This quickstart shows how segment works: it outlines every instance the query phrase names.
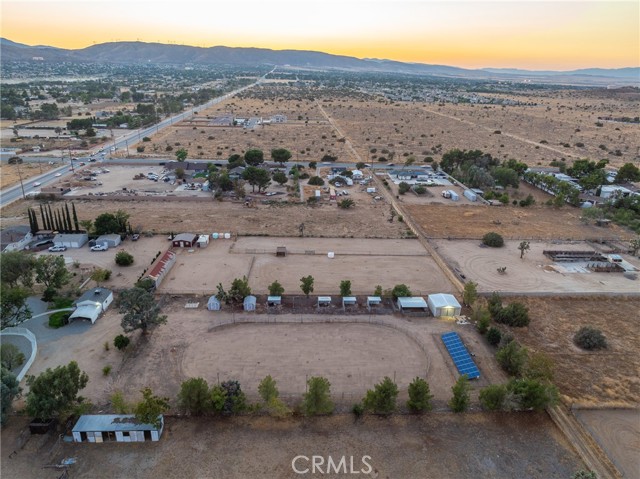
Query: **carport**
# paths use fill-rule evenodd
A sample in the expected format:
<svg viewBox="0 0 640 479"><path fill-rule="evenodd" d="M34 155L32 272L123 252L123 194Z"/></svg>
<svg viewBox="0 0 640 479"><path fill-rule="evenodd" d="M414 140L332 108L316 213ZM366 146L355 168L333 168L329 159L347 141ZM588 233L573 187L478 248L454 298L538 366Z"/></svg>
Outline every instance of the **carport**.
<svg viewBox="0 0 640 479"><path fill-rule="evenodd" d="M399 297L397 300L397 305L401 312L428 312L428 307L427 302L421 297Z"/></svg>

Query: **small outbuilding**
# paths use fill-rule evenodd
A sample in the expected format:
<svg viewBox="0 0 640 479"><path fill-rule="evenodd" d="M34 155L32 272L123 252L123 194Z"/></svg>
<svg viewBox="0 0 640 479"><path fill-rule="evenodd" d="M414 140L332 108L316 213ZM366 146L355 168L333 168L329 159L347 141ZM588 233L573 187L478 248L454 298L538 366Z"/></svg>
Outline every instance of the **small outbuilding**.
<svg viewBox="0 0 640 479"><path fill-rule="evenodd" d="M54 236L53 240L52 240L55 246L64 246L68 248L79 248L85 245L88 241L88 233L77 233L75 234L58 234Z"/></svg>
<svg viewBox="0 0 640 479"><path fill-rule="evenodd" d="M319 296L317 302L317 306L320 307L326 307L331 305L331 297L329 296Z"/></svg>
<svg viewBox="0 0 640 479"><path fill-rule="evenodd" d="M115 442L134 442L159 441L161 435L164 427L164 419L162 415L158 417L160 424L159 428L153 424L147 424L139 422L134 415L82 415L78 420L72 430L73 438L74 442L88 442L92 443Z"/></svg>
<svg viewBox="0 0 640 479"><path fill-rule="evenodd" d="M287 255L287 248L284 246L278 246L276 250L276 256L279 257L286 257Z"/></svg>
<svg viewBox="0 0 640 479"><path fill-rule="evenodd" d="M100 244L105 245L110 248L117 247L121 242L121 238L119 234L107 234L99 236L96 240L96 244Z"/></svg>
<svg viewBox="0 0 640 479"><path fill-rule="evenodd" d="M367 308L370 312L372 308L372 307L376 307L381 305L382 303L382 298L378 296L368 296L367 299Z"/></svg>
<svg viewBox="0 0 640 479"><path fill-rule="evenodd" d="M182 233L177 235L173 238L172 243L173 247L195 247L199 238L199 236L195 234L187 233Z"/></svg>
<svg viewBox="0 0 640 479"><path fill-rule="evenodd" d="M176 254L169 250L163 254L155 264L150 271L147 276L153 281L156 289L160 286L161 282L168 273L173 266L176 260Z"/></svg>
<svg viewBox="0 0 640 479"><path fill-rule="evenodd" d="M113 301L113 292L107 289L98 287L100 288L94 288L86 292L74 303L76 307L75 311L69 316L69 320L78 319L89 319L93 325L101 314L105 312Z"/></svg>
<svg viewBox="0 0 640 479"><path fill-rule="evenodd" d="M206 248L209 244L209 235L199 235L197 242L197 247L202 248Z"/></svg>
<svg viewBox="0 0 640 479"><path fill-rule="evenodd" d="M428 307L427 302L421 297L399 297L397 300L397 305L401 312L428 312Z"/></svg>
<svg viewBox="0 0 640 479"><path fill-rule="evenodd" d="M217 296L211 296L208 301L207 305L207 309L210 311L218 311L221 309L221 305L220 301L215 297Z"/></svg>
<svg viewBox="0 0 640 479"><path fill-rule="evenodd" d="M252 295L248 295L250 296L245 297L243 301L243 307L244 311L255 311L256 307L256 297Z"/></svg>
<svg viewBox="0 0 640 479"><path fill-rule="evenodd" d="M347 305L348 306L356 306L357 304L357 298L352 296L344 296L346 297L342 297L342 304L343 310L345 310Z"/></svg>
<svg viewBox="0 0 640 479"><path fill-rule="evenodd" d="M279 306L282 304L282 300L281 296L268 296L267 301L267 306L270 307L275 306Z"/></svg>
<svg viewBox="0 0 640 479"><path fill-rule="evenodd" d="M431 312L434 317L453 316L457 316L461 314L461 305L453 295L440 293L438 294L433 294L428 296L428 304Z"/></svg>

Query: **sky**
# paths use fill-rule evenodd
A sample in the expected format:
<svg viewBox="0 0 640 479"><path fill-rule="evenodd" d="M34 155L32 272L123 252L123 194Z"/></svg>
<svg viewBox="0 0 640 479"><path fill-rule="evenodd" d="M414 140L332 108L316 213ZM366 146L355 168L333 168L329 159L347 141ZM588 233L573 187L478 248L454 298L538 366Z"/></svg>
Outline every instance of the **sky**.
<svg viewBox="0 0 640 479"><path fill-rule="evenodd" d="M217 45L279 49L313 50L342 55L474 68L490 67L563 70L593 67L612 68L640 66L640 1L590 0L543 1L425 0L299 0L295 1L213 0L78 0L66 1L44 0L1 0L1 36L20 43L82 49L93 44L115 41L137 41L171 43L208 47Z"/></svg>

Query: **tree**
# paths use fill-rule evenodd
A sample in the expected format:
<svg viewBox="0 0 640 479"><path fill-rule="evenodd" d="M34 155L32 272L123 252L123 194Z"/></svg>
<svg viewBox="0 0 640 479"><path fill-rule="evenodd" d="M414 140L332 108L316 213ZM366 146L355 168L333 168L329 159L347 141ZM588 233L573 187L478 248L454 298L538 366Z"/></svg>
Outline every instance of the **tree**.
<svg viewBox="0 0 640 479"><path fill-rule="evenodd" d="M525 364L526 364L528 354L526 348L522 347L515 341L510 341L509 343L499 349L496 355L496 359L503 369L511 376L520 377L523 373Z"/></svg>
<svg viewBox="0 0 640 479"><path fill-rule="evenodd" d="M324 185L324 181L321 177L317 176L313 176L308 180L308 184L314 186L322 186Z"/></svg>
<svg viewBox="0 0 640 479"><path fill-rule="evenodd" d="M135 287L122 292L118 300L119 312L124 314L121 323L122 327L125 332L131 332L137 329L141 329L143 335L147 333L149 327L156 324L162 324L166 322L166 316L160 314L161 307L155 300L152 294L143 289Z"/></svg>
<svg viewBox="0 0 640 479"><path fill-rule="evenodd" d="M598 477L596 473L592 471L588 470L579 470L572 474L571 479L598 479Z"/></svg>
<svg viewBox="0 0 640 479"><path fill-rule="evenodd" d="M179 167L175 169L175 175L177 179L184 179L186 175L184 168Z"/></svg>
<svg viewBox="0 0 640 479"><path fill-rule="evenodd" d="M71 361L67 366L59 366L54 369L49 368L38 376L27 376L27 384L29 388L29 392L26 398L26 410L30 416L39 419L49 419L57 417L64 417L80 400L77 393L88 384L88 375L80 369L75 361Z"/></svg>
<svg viewBox="0 0 640 479"><path fill-rule="evenodd" d="M589 350L605 349L607 346L606 339L600 330L589 326L586 326L579 329L577 333L574 336L574 343L583 349L591 351Z"/></svg>
<svg viewBox="0 0 640 479"><path fill-rule="evenodd" d="M0 254L0 263L2 267L0 269L0 281L4 284L12 288L21 285L27 288L31 288L33 284L33 273L35 264L35 260L32 254L29 254L23 251L13 251L11 252L5 252Z"/></svg>
<svg viewBox="0 0 640 479"><path fill-rule="evenodd" d="M283 164L287 162L292 156L291 152L289 150L282 148L278 148L280 149L272 149L271 152L271 158L276 162Z"/></svg>
<svg viewBox="0 0 640 479"><path fill-rule="evenodd" d="M482 239L482 243L487 246L494 247L501 247L504 245L504 241L503 237L499 234L494 232L490 232L485 234Z"/></svg>
<svg viewBox="0 0 640 479"><path fill-rule="evenodd" d="M394 286L391 293L394 300L396 300L400 297L411 297L412 293L408 286L404 284L399 284Z"/></svg>
<svg viewBox="0 0 640 479"><path fill-rule="evenodd" d="M518 247L518 249L520 252L520 259L523 259L525 252L529 250L530 249L530 245L529 241L521 241Z"/></svg>
<svg viewBox="0 0 640 479"><path fill-rule="evenodd" d="M375 385L373 390L368 390L363 401L363 404L366 410L370 410L377 414L387 415L392 413L396 408L396 402L399 391L397 386L389 377L385 377L382 382Z"/></svg>
<svg viewBox="0 0 640 479"><path fill-rule="evenodd" d="M123 231L120 228L120 224L118 220L114 214L110 213L103 213L96 217L93 223L94 233L97 235L101 235L119 233Z"/></svg>
<svg viewBox="0 0 640 479"><path fill-rule="evenodd" d="M493 292L487 303L487 306L492 318L496 317L502 309L502 300L500 296L497 292Z"/></svg>
<svg viewBox="0 0 640 479"><path fill-rule="evenodd" d="M130 338L124 335L120 334L114 338L114 345L118 350L122 351L127 348L127 347L130 343Z"/></svg>
<svg viewBox="0 0 640 479"><path fill-rule="evenodd" d="M270 297L271 296L280 296L284 293L284 289L282 285L276 280L268 287Z"/></svg>
<svg viewBox="0 0 640 479"><path fill-rule="evenodd" d="M373 296L380 297L382 296L383 292L382 286L377 284L374 290Z"/></svg>
<svg viewBox="0 0 640 479"><path fill-rule="evenodd" d="M243 179L247 181L252 187L252 192L255 192L255 187L258 186L258 192L260 192L268 187L271 182L271 179L268 171L264 169L253 166L249 166L242 172Z"/></svg>
<svg viewBox="0 0 640 479"><path fill-rule="evenodd" d="M640 168L631 163L626 163L618 169L616 176L615 182L618 183L632 182L636 182L640 181Z"/></svg>
<svg viewBox="0 0 640 479"><path fill-rule="evenodd" d="M407 402L407 406L412 412L419 413L430 411L432 407L431 402L433 396L430 392L430 389L427 381L417 376L410 384L408 388L409 399Z"/></svg>
<svg viewBox="0 0 640 479"><path fill-rule="evenodd" d="M308 299L310 292L311 294L314 290L314 279L310 274L309 276L303 277L299 280L301 281L301 286L300 286L302 291L307 297Z"/></svg>
<svg viewBox="0 0 640 479"><path fill-rule="evenodd" d="M30 309L26 301L30 294L28 289L19 286L15 287L10 287L4 283L0 283L0 329L17 325L31 318L32 314Z"/></svg>
<svg viewBox="0 0 640 479"><path fill-rule="evenodd" d="M209 387L206 380L202 378L192 378L183 382L178 396L179 403L181 408L191 415L196 416L202 415L204 413L210 408L210 394Z"/></svg>
<svg viewBox="0 0 640 479"><path fill-rule="evenodd" d="M264 154L262 150L256 149L250 149L245 152L244 156L244 160L246 164L254 167L264 162Z"/></svg>
<svg viewBox="0 0 640 479"><path fill-rule="evenodd" d="M632 255L635 256L637 255L639 250L640 250L640 237L631 239L629 243Z"/></svg>
<svg viewBox="0 0 640 479"><path fill-rule="evenodd" d="M102 283L110 279L112 273L111 270L101 268L97 268L92 271L90 278L98 284L99 287L101 283Z"/></svg>
<svg viewBox="0 0 640 479"><path fill-rule="evenodd" d="M345 297L351 296L351 281L349 280L342 280L340 283L339 287L340 291L340 296Z"/></svg>
<svg viewBox="0 0 640 479"><path fill-rule="evenodd" d="M527 360L523 373L523 377L543 381L547 381L551 382L553 379L553 371L554 367L553 360L547 355L540 351L535 352L529 352Z"/></svg>
<svg viewBox="0 0 640 479"><path fill-rule="evenodd" d="M463 294L463 303L468 306L473 306L478 297L477 288L477 283L473 282L474 281L470 281L465 284Z"/></svg>
<svg viewBox="0 0 640 479"><path fill-rule="evenodd" d="M165 397L161 397L154 395L152 391L149 387L145 387L141 392L144 398L134 406L134 412L135 417L140 423L153 425L158 429L162 424L161 414L169 410L169 399Z"/></svg>
<svg viewBox="0 0 640 479"><path fill-rule="evenodd" d="M244 298L251 295L251 289L249 286L247 277L244 275L242 279L238 278L234 279L228 293L228 297L232 302L239 303L243 302Z"/></svg>
<svg viewBox="0 0 640 479"><path fill-rule="evenodd" d="M277 171L273 173L272 178L274 181L280 185L283 185L288 182L288 178L287 176L284 172L280 171Z"/></svg>
<svg viewBox="0 0 640 479"><path fill-rule="evenodd" d="M485 334L489 328L491 319L488 309L481 304L475 304L472 309L471 319L476 323L476 326L480 334Z"/></svg>
<svg viewBox="0 0 640 479"><path fill-rule="evenodd" d="M460 376L452 388L453 396L449 402L449 406L453 412L463 412L468 409L470 402L470 387L468 377L466 374Z"/></svg>
<svg viewBox="0 0 640 479"><path fill-rule="evenodd" d="M491 172L491 174L497 184L506 187L511 186L518 189L519 183L518 173L512 169L507 167L495 167Z"/></svg>
<svg viewBox="0 0 640 479"><path fill-rule="evenodd" d="M70 278L70 274L66 268L64 258L61 256L40 256L35 261L35 265L36 281L45 285L46 288L58 289L67 284Z"/></svg>
<svg viewBox="0 0 640 479"><path fill-rule="evenodd" d="M0 363L2 367L11 370L23 364L25 360L25 356L16 345L10 343L0 344Z"/></svg>
<svg viewBox="0 0 640 479"><path fill-rule="evenodd" d="M129 253L123 250L116 252L115 258L115 262L120 266L130 266L134 261L134 256Z"/></svg>
<svg viewBox="0 0 640 479"><path fill-rule="evenodd" d="M400 182L398 186L398 191L400 195L403 195L407 193L411 188L411 187L408 183L404 182Z"/></svg>
<svg viewBox="0 0 640 479"><path fill-rule="evenodd" d="M490 411L496 411L503 410L507 396L507 389L505 385L493 384L495 385L490 385L480 390L479 397L480 402L483 408Z"/></svg>
<svg viewBox="0 0 640 479"><path fill-rule="evenodd" d="M5 425L7 416L11 409L13 400L20 395L21 389L15 375L3 366L0 370L0 397L1 401L0 412L0 425Z"/></svg>
<svg viewBox="0 0 640 479"><path fill-rule="evenodd" d="M220 385L224 392L224 402L222 410L222 413L226 415L242 413L247 408L246 401L246 396L241 389L239 381L234 380L224 382Z"/></svg>
<svg viewBox="0 0 640 479"><path fill-rule="evenodd" d="M346 199L344 199L339 202L338 203L338 207L340 207L342 209L348 209L354 206L356 204L355 203L352 199L348 198Z"/></svg>
<svg viewBox="0 0 640 479"><path fill-rule="evenodd" d="M528 313L528 308L523 304L518 302L514 302L501 309L494 317L495 322L506 324L513 327L521 327L528 326L530 321Z"/></svg>
<svg viewBox="0 0 640 479"><path fill-rule="evenodd" d="M356 168L357 170L361 170L365 168L365 166L366 166L364 162L357 162L356 164Z"/></svg>
<svg viewBox="0 0 640 479"><path fill-rule="evenodd" d="M542 410L556 403L558 396L557 389L552 385L548 383L543 383L534 379L521 378L523 379L513 379L507 384L507 388L515 397L518 403L520 409L527 410Z"/></svg>
<svg viewBox="0 0 640 479"><path fill-rule="evenodd" d="M316 377L310 377L307 381L308 391L303 395L302 409L303 413L308 416L327 414L333 413L334 405L331 400L330 391L330 383L326 378L319 376Z"/></svg>
<svg viewBox="0 0 640 479"><path fill-rule="evenodd" d="M175 154L177 161L182 162L186 160L188 155L188 151L182 147L175 152Z"/></svg>
<svg viewBox="0 0 640 479"><path fill-rule="evenodd" d="M277 388L276 382L269 374L259 383L258 390L260 395L264 402L265 407L269 410L270 413L278 417L283 417L290 414L290 410L279 397L279 392Z"/></svg>

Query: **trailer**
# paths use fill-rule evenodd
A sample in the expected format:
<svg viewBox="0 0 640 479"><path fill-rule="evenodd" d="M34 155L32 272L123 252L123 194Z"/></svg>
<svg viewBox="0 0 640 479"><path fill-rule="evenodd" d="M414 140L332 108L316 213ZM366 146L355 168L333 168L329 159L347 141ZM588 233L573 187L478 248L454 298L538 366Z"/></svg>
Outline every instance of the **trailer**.
<svg viewBox="0 0 640 479"><path fill-rule="evenodd" d="M466 198L473 202L477 201L477 194L474 192L470 190L465 190L464 193L463 193Z"/></svg>
<svg viewBox="0 0 640 479"><path fill-rule="evenodd" d="M449 190L449 192L450 196L449 196L452 201L459 201L459 196L455 191L451 190Z"/></svg>
<svg viewBox="0 0 640 479"><path fill-rule="evenodd" d="M337 196L335 188L331 188L330 191L330 200L336 200L337 198Z"/></svg>

